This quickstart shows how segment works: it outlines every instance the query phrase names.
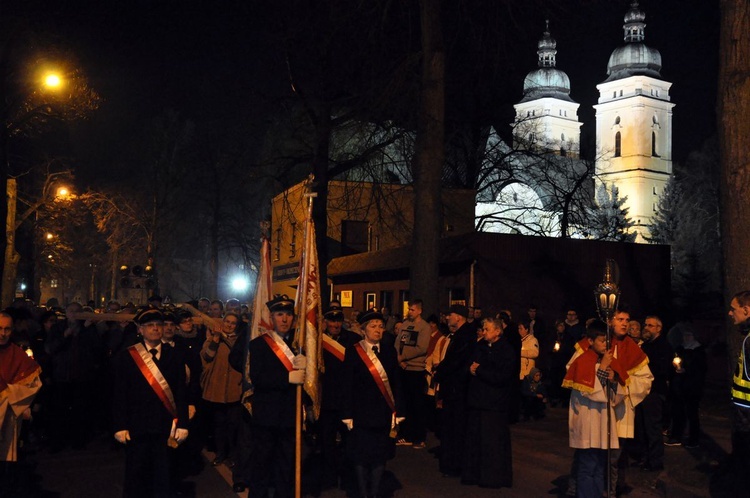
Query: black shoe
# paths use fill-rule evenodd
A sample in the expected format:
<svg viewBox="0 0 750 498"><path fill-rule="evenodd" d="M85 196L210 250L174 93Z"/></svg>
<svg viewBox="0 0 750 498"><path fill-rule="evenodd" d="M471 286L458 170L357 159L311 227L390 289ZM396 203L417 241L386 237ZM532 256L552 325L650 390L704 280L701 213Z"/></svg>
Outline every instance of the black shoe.
<svg viewBox="0 0 750 498"><path fill-rule="evenodd" d="M682 444L680 440L675 438L669 438L664 443L665 446L673 446L671 447L678 446L682 446Z"/></svg>
<svg viewBox="0 0 750 498"><path fill-rule="evenodd" d="M235 482L232 487L233 492L238 493L244 492L245 491L247 487L245 483L241 482Z"/></svg>

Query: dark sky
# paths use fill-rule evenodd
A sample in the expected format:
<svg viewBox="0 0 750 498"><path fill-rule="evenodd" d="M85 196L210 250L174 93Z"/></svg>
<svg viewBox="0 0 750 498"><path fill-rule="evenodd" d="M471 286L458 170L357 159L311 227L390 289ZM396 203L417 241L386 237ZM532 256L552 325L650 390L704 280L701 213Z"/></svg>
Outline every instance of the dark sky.
<svg viewBox="0 0 750 498"><path fill-rule="evenodd" d="M142 124L168 107L195 121L252 116L264 120L260 96L288 92L281 50L267 36L269 16L264 15L271 2L253 1L110 1L88 2L72 0L54 2L4 2L0 15L11 13L33 21L32 25L49 32L50 38L78 55L93 86L106 101L88 123L72 127L72 147L79 157L79 178L105 174L106 166ZM672 100L675 104L673 158L679 161L714 133L716 123L714 112L717 74L718 0L646 0L639 3L646 14L646 43L662 52L663 64L662 77L672 82ZM622 22L630 1L578 0L576 11L551 20L551 33L558 43L557 67L569 73L573 99L582 104L579 113L585 131L594 132L593 107L599 95L594 85L606 79L606 65L611 51L622 43ZM539 26L517 37L515 50L526 66L507 71L516 91L502 99L512 104L522 98L522 75L536 67L536 43L542 33L547 11L530 11L524 25ZM506 106L497 115L512 117L512 107Z"/></svg>

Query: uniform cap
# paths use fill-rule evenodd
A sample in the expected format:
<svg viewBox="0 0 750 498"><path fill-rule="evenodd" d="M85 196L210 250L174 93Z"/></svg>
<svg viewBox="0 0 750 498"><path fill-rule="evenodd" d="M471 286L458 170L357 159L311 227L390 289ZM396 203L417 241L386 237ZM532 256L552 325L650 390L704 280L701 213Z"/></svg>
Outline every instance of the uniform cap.
<svg viewBox="0 0 750 498"><path fill-rule="evenodd" d="M384 319L382 314L376 310L367 310L359 315L357 319L360 325L364 325L366 323L371 320L376 319L383 321Z"/></svg>
<svg viewBox="0 0 750 498"><path fill-rule="evenodd" d="M332 306L324 315L324 319L332 321L344 321L344 314L342 308L338 306Z"/></svg>
<svg viewBox="0 0 750 498"><path fill-rule="evenodd" d="M276 295L272 300L267 302L266 305L270 312L288 311L289 312L294 313L294 302L285 294L280 295Z"/></svg>
<svg viewBox="0 0 750 498"><path fill-rule="evenodd" d="M151 322L164 322L164 315L160 310L156 309L145 309L134 317L134 322L139 325L144 325Z"/></svg>

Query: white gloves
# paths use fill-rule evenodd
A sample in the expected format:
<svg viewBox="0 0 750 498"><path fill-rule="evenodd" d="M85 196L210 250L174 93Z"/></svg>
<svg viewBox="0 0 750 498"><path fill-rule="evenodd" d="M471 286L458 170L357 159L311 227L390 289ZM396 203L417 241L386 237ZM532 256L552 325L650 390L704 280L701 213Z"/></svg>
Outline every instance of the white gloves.
<svg viewBox="0 0 750 498"><path fill-rule="evenodd" d="M342 421L349 431L351 431L353 428L353 419L342 419Z"/></svg>
<svg viewBox="0 0 750 498"><path fill-rule="evenodd" d="M114 436L117 441L122 444L126 444L130 439L129 431L127 430L123 430L115 433Z"/></svg>
<svg viewBox="0 0 750 498"><path fill-rule="evenodd" d="M305 377L305 370L294 370L289 373L289 384L296 384L300 385L304 383Z"/></svg>
<svg viewBox="0 0 750 498"><path fill-rule="evenodd" d="M295 355L292 362L295 370L302 370L306 369L306 357L303 355Z"/></svg>
<svg viewBox="0 0 750 498"><path fill-rule="evenodd" d="M177 428L175 432L175 439L178 443L182 443L183 442L187 439L189 431L186 429Z"/></svg>

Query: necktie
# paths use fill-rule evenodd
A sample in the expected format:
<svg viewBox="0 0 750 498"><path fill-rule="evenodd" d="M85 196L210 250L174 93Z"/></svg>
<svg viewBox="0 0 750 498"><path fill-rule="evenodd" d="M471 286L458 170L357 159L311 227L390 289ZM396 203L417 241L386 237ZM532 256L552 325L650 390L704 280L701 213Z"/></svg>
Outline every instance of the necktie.
<svg viewBox="0 0 750 498"><path fill-rule="evenodd" d="M372 347L373 354L374 353L377 357L379 354L379 349L376 345Z"/></svg>
<svg viewBox="0 0 750 498"><path fill-rule="evenodd" d="M157 362L157 357L158 349L154 348L153 348L149 350L155 362L156 360Z"/></svg>

